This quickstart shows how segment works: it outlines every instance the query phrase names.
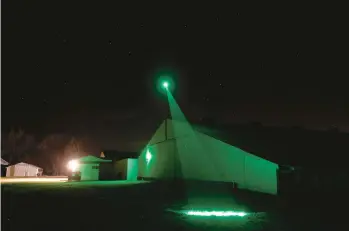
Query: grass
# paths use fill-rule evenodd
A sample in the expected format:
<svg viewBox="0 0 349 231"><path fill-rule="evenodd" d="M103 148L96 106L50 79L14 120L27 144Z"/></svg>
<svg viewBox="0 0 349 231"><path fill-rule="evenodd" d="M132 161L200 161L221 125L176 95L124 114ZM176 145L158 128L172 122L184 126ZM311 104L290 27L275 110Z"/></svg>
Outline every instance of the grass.
<svg viewBox="0 0 349 231"><path fill-rule="evenodd" d="M180 187L162 183L131 182L125 181L101 181L99 182L79 182L29 183L2 184L2 230L108 230L312 230L316 228L327 227L321 224L325 221L313 214L307 214L307 207L299 207L296 213L297 206L283 208L279 206L274 197L240 191L232 192L216 184L214 187L196 186L188 200L187 195L180 191ZM244 209L252 213L247 217L228 217L224 218L204 217L191 217L172 212L167 209L178 209L188 207L188 201L191 207L216 208L222 205L232 209Z"/></svg>

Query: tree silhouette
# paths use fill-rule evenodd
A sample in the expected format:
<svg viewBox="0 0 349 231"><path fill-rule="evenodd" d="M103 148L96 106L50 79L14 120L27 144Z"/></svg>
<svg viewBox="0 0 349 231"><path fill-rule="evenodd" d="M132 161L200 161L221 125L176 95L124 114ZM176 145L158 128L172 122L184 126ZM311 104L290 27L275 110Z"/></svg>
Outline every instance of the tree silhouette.
<svg viewBox="0 0 349 231"><path fill-rule="evenodd" d="M66 136L58 134L52 134L47 136L42 140L38 146L38 148L41 153L41 160L45 160L47 172L48 172L54 175L60 175L64 167L64 150L65 146L69 140Z"/></svg>
<svg viewBox="0 0 349 231"><path fill-rule="evenodd" d="M70 140L69 142L65 147L64 153L67 155L76 155L80 156L83 151L83 142L75 137L73 136Z"/></svg>
<svg viewBox="0 0 349 231"><path fill-rule="evenodd" d="M7 136L7 138L4 144L5 147L3 151L4 152L3 154L7 156L9 162L11 163L15 160L20 158L23 153L20 152L21 150L20 146L21 144L22 139L25 133L24 132L22 129L15 130L13 127Z"/></svg>

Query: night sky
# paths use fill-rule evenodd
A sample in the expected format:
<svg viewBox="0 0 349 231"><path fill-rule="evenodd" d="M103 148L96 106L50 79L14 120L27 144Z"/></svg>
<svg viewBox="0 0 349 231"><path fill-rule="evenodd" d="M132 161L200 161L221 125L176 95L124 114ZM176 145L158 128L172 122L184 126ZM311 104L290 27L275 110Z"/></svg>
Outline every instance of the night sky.
<svg viewBox="0 0 349 231"><path fill-rule="evenodd" d="M174 96L188 117L193 120L210 117L223 123L238 123L259 121L264 124L291 126L295 125L319 129L335 126L349 132L349 94L347 81L348 75L348 42L343 18L340 14L312 11L300 12L285 8L278 10L268 6L241 7L232 5L177 5L173 4L159 5L141 5L123 6L116 4L103 4L97 1L90 5L86 2L70 3L46 1L2 1L2 130L7 131L13 126L20 126L25 130L34 133L49 133L74 131L120 137L128 131L154 130L166 114L166 98L156 90L157 76L171 73L176 84Z"/></svg>

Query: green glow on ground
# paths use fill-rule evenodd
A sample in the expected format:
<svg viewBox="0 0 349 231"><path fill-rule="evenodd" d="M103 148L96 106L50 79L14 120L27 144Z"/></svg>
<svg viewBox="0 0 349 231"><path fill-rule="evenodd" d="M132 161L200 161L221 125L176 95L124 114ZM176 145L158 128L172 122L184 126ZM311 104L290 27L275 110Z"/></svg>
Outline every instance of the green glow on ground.
<svg viewBox="0 0 349 231"><path fill-rule="evenodd" d="M229 217L234 216L243 217L247 215L248 214L244 212L230 211L205 211L192 210L184 212L186 215L193 216L201 216L208 217L212 216L219 217Z"/></svg>

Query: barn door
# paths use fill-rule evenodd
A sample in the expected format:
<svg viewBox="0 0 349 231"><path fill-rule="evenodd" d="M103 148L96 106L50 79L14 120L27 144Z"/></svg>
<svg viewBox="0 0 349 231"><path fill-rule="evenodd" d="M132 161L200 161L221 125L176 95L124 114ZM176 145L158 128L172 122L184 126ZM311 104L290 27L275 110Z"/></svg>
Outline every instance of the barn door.
<svg viewBox="0 0 349 231"><path fill-rule="evenodd" d="M91 180L99 180L99 164L93 164L91 167Z"/></svg>

